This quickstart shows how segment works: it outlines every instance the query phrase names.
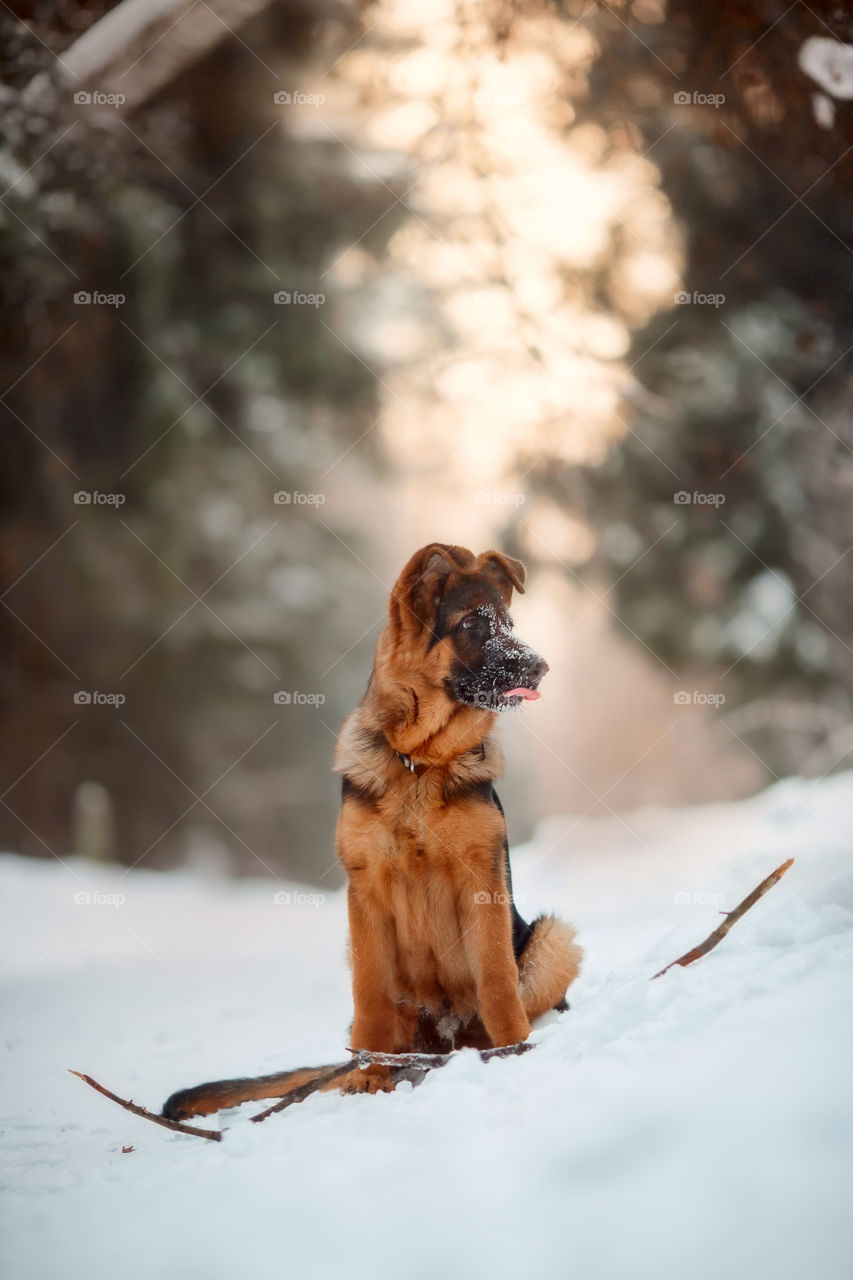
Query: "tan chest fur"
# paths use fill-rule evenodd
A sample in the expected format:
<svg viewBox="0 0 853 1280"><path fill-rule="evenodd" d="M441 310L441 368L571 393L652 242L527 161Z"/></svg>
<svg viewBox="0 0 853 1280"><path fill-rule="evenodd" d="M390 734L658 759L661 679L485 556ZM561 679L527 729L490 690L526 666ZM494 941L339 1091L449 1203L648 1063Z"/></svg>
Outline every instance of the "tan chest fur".
<svg viewBox="0 0 853 1280"><path fill-rule="evenodd" d="M392 990L397 1001L433 1009L450 1006L464 1017L475 1005L473 966L467 938L470 910L480 894L494 894L503 884L504 821L499 810L480 793L470 793L472 784L489 782L501 762L498 750L491 747L452 768L432 767L416 778L394 757L378 751L369 760L360 752L357 775L364 790L344 803L339 824L339 853L349 878L349 891L363 900L382 936Z"/></svg>

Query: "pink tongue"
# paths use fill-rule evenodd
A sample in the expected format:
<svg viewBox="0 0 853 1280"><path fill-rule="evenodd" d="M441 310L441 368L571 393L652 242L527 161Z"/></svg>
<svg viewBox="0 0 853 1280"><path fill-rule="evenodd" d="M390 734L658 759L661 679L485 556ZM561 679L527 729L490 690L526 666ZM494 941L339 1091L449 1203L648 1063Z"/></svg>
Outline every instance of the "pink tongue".
<svg viewBox="0 0 853 1280"><path fill-rule="evenodd" d="M537 700L541 696L539 692L525 687L518 687L505 692L503 697L513 697L517 696L527 700Z"/></svg>

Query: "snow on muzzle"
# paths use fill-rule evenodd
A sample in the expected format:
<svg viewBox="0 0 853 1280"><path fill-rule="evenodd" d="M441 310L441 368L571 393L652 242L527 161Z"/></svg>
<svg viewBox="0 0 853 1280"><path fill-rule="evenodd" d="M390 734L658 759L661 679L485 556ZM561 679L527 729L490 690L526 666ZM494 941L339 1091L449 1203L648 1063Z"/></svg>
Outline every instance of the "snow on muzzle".
<svg viewBox="0 0 853 1280"><path fill-rule="evenodd" d="M484 646L483 678L497 697L507 700L515 700L512 705L517 705L521 701L531 701L539 699L538 685L549 669L548 663L533 649L521 641L508 628L500 627Z"/></svg>

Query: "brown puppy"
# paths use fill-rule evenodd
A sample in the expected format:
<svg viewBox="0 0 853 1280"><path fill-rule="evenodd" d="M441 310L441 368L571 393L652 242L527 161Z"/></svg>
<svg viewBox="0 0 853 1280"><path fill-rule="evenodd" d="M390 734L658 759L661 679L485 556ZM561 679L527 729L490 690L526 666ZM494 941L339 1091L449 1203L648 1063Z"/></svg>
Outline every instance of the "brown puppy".
<svg viewBox="0 0 853 1280"><path fill-rule="evenodd" d="M334 765L344 778L337 850L350 879L348 896L355 1016L351 1033L352 1049L445 1051L453 1047L507 1045L528 1038L531 1020L559 1004L579 968L581 954L572 929L549 916L527 926L513 905L504 816L492 784L502 771L502 758L494 731L497 712L535 697L547 663L514 636L508 610L514 588L523 592L524 569L520 562L493 551L476 557L463 548L432 543L410 559L391 593L388 624L379 639L374 669L364 700L342 727ZM375 1067L354 1073L349 1087L387 1087L387 1070Z"/></svg>
<svg viewBox="0 0 853 1280"><path fill-rule="evenodd" d="M564 993L578 973L582 954L571 927L548 915L528 925L514 907L504 816L493 786L503 763L495 732L496 713L538 696L537 687L548 668L544 660L514 635L508 610L513 590L523 591L525 572L522 563L493 550L476 556L462 547L433 543L414 554L391 591L388 622L379 639L374 667L363 701L341 728L334 765L344 780L337 840L339 857L347 873L354 1012L349 1042L354 1050L443 1052L453 1048L503 1046L527 1039L532 1021L551 1008L565 1009ZM204 1113L253 1098L280 1097L310 1081L316 1067L261 1078L220 1082L172 1095L163 1111L172 1118ZM374 1064L330 1085L356 1091L394 1088L390 1068Z"/></svg>

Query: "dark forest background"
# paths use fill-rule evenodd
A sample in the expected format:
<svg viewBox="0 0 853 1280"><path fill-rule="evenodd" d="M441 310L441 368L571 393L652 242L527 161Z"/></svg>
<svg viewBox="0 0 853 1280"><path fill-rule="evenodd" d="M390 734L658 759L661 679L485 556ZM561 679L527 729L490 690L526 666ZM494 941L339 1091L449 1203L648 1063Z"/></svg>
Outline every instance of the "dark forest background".
<svg viewBox="0 0 853 1280"><path fill-rule="evenodd" d="M359 285L345 290L324 272L339 251L357 239L381 278L388 242L409 214L387 196L405 185L393 172L370 182L343 143L321 132L292 134L273 94L322 74L359 41L387 56L370 5L267 3L215 5L219 25L145 31L111 54L90 41L118 4L11 4L1 13L3 121L0 251L5 295L0 346L0 701L2 708L0 846L35 855L108 852L123 862L166 867L203 847L240 871L321 875L330 863L336 786L328 770L334 734L366 675L340 659L373 619L360 594L359 529L337 510L274 495L318 494L325 464L355 446L382 485L395 479L370 430L381 407L382 385L357 352ZM853 19L836 4L719 3L709 7L672 0L667 4L482 5L496 48L512 44L514 24L542 9L590 30L597 50L585 82L565 84L573 129L594 121L613 149L650 150L683 241L683 290L688 296L633 330L625 411L630 428L595 468L543 457L526 483L590 524L595 546L580 573L607 586L627 636L697 678L737 667L725 709L734 734L761 762L765 777L850 764L853 679L853 316L851 312L853 87L822 88L797 62L808 38L853 43ZM278 290L309 292L325 278L323 307L276 305ZM74 102L75 91L125 94L119 109ZM675 492L725 495L721 508L695 500L676 510ZM122 706L74 701L80 691L123 696ZM120 304L74 301L97 293L123 296ZM597 305L617 312L621 301L603 291ZM698 296L724 295L724 306L693 303ZM508 519L506 547L521 545ZM677 510L678 530L658 541ZM722 95L713 107L693 95Z"/></svg>

